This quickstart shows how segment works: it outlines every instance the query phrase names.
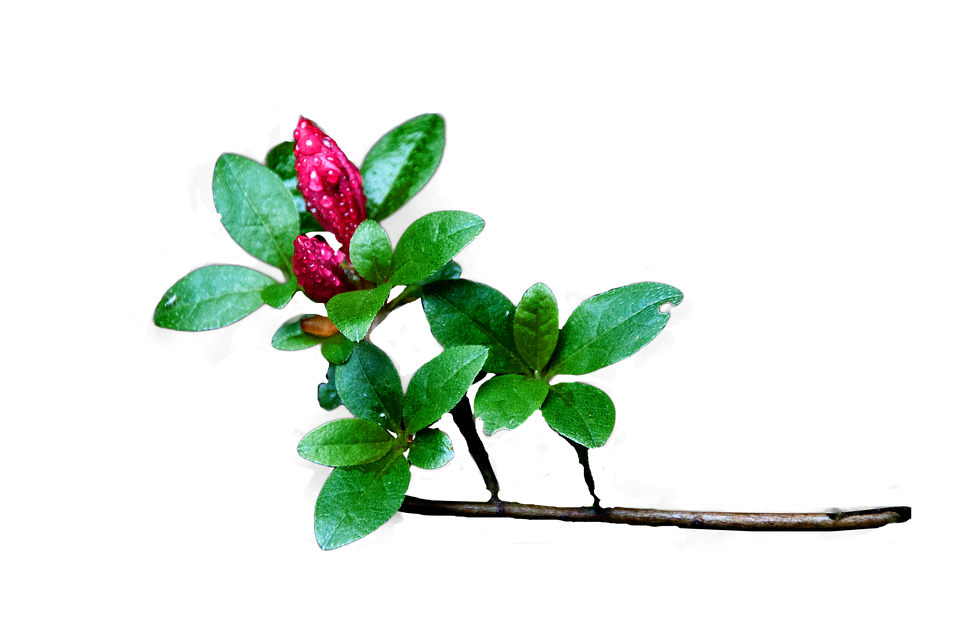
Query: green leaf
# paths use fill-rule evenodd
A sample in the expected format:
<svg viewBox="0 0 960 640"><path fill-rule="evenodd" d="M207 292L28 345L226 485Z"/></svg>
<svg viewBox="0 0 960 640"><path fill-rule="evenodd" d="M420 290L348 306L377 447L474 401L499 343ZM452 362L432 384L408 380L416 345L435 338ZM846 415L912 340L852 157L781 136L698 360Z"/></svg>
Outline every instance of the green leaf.
<svg viewBox="0 0 960 640"><path fill-rule="evenodd" d="M559 313L555 297L548 287L541 283L536 283L525 292L518 306L514 320L513 329L517 350L527 364L535 371L542 371L546 366L556 346L559 333Z"/></svg>
<svg viewBox="0 0 960 640"><path fill-rule="evenodd" d="M338 365L347 362L350 357L354 347L355 343L346 338L341 332L323 340L321 348L322 355L329 363Z"/></svg>
<svg viewBox="0 0 960 640"><path fill-rule="evenodd" d="M327 411L331 411L339 407L342 403L337 390L335 380L337 365L333 364L329 364L326 376L327 382L318 384L318 402L321 407Z"/></svg>
<svg viewBox="0 0 960 640"><path fill-rule="evenodd" d="M292 276L293 241L299 232L299 218L290 193L275 173L256 162L247 158L231 154L222 154L216 163L213 180L213 193L215 205L224 226L233 239L251 255L281 269L287 274Z"/></svg>
<svg viewBox="0 0 960 640"><path fill-rule="evenodd" d="M585 301L575 309L560 332L557 348L552 357L545 377L561 374L582 375L615 363L632 355L652 340L665 327L670 315L659 310L664 303L679 304L684 296L679 290L664 284L646 282L621 287L595 296Z"/></svg>
<svg viewBox="0 0 960 640"><path fill-rule="evenodd" d="M291 277L286 283L276 283L269 286L263 290L263 301L270 306L279 309L284 307L292 298L299 288L296 279Z"/></svg>
<svg viewBox="0 0 960 640"><path fill-rule="evenodd" d="M368 342L362 341L356 344L352 355L347 363L337 369L337 389L344 405L357 417L375 423L384 428L397 431L403 417L403 394L400 377L389 357L381 349Z"/></svg>
<svg viewBox="0 0 960 640"><path fill-rule="evenodd" d="M155 309L154 322L158 327L187 331L201 331L219 328L236 322L263 305L262 293L265 288L276 283L272 278L248 268L234 265L213 265L200 268L184 276L166 292Z"/></svg>
<svg viewBox="0 0 960 640"><path fill-rule="evenodd" d="M615 410L613 402L606 393L596 387L577 382L553 384L541 409L542 415L549 425L560 434L587 447L600 447L607 441L614 427L615 417Z"/></svg>
<svg viewBox="0 0 960 640"><path fill-rule="evenodd" d="M427 428L417 432L409 451L408 459L411 464L424 469L434 469L442 467L452 459L454 455L452 442L448 435L439 429Z"/></svg>
<svg viewBox="0 0 960 640"><path fill-rule="evenodd" d="M494 373L529 373L528 369L517 351L513 331L515 307L502 293L486 285L463 279L432 283L424 287L423 302L424 311L434 337L446 348L469 345L480 345L488 347L490 351L484 370Z"/></svg>
<svg viewBox="0 0 960 640"><path fill-rule="evenodd" d="M408 433L413 433L438 421L446 412L450 411L465 394L482 367L487 357L487 348L478 346L466 346L448 349L425 364L415 373L410 381L404 401L405 426Z"/></svg>
<svg viewBox="0 0 960 640"><path fill-rule="evenodd" d="M383 284L371 290L364 290L354 291L338 294L327 302L326 307L330 319L343 335L354 342L358 342L364 338L374 318L383 306L391 289L391 285Z"/></svg>
<svg viewBox="0 0 960 640"><path fill-rule="evenodd" d="M315 534L318 543L323 550L331 550L355 541L374 531L388 520L401 506L410 481L410 469L407 461L399 451L392 451L378 461L360 466L338 467L328 477L318 497L315 510Z"/></svg>
<svg viewBox="0 0 960 640"><path fill-rule="evenodd" d="M430 283L438 281L455 279L459 278L462 272L460 265L453 261L450 261L431 276L415 284L407 286L398 297L398 300L412 301L422 296L424 286Z"/></svg>
<svg viewBox="0 0 960 640"><path fill-rule="evenodd" d="M383 457L393 446L395 438L376 424L361 419L341 419L326 424L309 432L298 445L298 452L305 460L328 466L350 466L370 463Z"/></svg>
<svg viewBox="0 0 960 640"><path fill-rule="evenodd" d="M373 282L384 283L389 279L392 267L392 250L390 241L386 233L378 223L372 220L366 220L357 227L350 241L350 259L357 272L364 278Z"/></svg>
<svg viewBox="0 0 960 640"><path fill-rule="evenodd" d="M294 149L295 143L292 141L285 141L275 146L267 152L265 164L268 168L275 173L280 179L284 181L297 178Z"/></svg>
<svg viewBox="0 0 960 640"><path fill-rule="evenodd" d="M298 315L284 323L275 333L272 340L272 346L277 349L287 351L296 351L316 346L322 344L326 339L302 331L300 324L301 319L307 317L311 317L316 314L308 314L304 315Z"/></svg>
<svg viewBox="0 0 960 640"><path fill-rule="evenodd" d="M478 389L475 401L475 415L483 421L485 434L490 435L501 429L515 429L528 419L543 403L549 391L549 385L543 380L535 379L520 375L501 375L488 380Z"/></svg>
<svg viewBox="0 0 960 640"><path fill-rule="evenodd" d="M430 276L455 256L483 230L484 222L479 216L459 211L438 211L415 220L398 240L393 259L393 272L390 279L393 284L412 284Z"/></svg>
<svg viewBox="0 0 960 640"><path fill-rule="evenodd" d="M363 161L361 169L364 191L367 198L367 215L374 220L381 220L396 211L423 187L434 173L441 159L444 143L444 121L438 114L423 114L400 125L381 138L371 149Z"/></svg>

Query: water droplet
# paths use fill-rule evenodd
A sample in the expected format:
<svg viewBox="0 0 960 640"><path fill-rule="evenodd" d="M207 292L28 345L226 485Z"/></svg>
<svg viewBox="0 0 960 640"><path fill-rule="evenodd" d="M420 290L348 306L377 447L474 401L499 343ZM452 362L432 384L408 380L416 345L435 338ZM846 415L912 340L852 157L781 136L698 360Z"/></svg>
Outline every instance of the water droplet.
<svg viewBox="0 0 960 640"><path fill-rule="evenodd" d="M169 307L171 305L175 302L177 298L177 294L173 294L165 303L164 305L165 307Z"/></svg>
<svg viewBox="0 0 960 640"><path fill-rule="evenodd" d="M322 143L328 148L332 148L332 143L329 137L327 137L322 139Z"/></svg>
<svg viewBox="0 0 960 640"><path fill-rule="evenodd" d="M320 203L321 207L326 208L330 208L333 204L333 199L329 195L325 195L321 198Z"/></svg>

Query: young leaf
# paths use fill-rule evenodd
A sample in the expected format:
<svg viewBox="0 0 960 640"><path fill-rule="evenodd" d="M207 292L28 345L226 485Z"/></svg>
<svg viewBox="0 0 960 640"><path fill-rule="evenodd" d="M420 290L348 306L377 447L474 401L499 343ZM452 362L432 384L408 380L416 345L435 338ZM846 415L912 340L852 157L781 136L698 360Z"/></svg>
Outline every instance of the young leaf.
<svg viewBox="0 0 960 640"><path fill-rule="evenodd" d="M367 215L374 220L381 220L393 213L422 188L430 178L440 162L444 143L444 121L438 114L423 114L400 125L381 138L370 150L364 160L361 169L364 191L367 197Z"/></svg>
<svg viewBox="0 0 960 640"><path fill-rule="evenodd" d="M368 342L361 341L356 344L352 355L347 363L337 368L336 376L338 392L344 405L357 417L375 423L384 428L397 431L403 417L403 395L400 377L388 356L376 346Z"/></svg>
<svg viewBox="0 0 960 640"><path fill-rule="evenodd" d="M364 278L373 282L384 283L390 277L392 266L392 250L389 238L381 226L373 220L366 220L357 227L350 241L350 258L358 273Z"/></svg>
<svg viewBox="0 0 960 640"><path fill-rule="evenodd" d="M393 446L395 438L374 423L358 419L341 419L326 424L309 432L298 445L298 452L305 460L328 466L350 466L370 463L383 457Z"/></svg>
<svg viewBox="0 0 960 640"><path fill-rule="evenodd" d="M308 314L296 316L283 324L275 333L272 339L272 346L278 350L291 351L296 351L316 346L321 344L327 339L304 332L300 326L300 320L305 317L311 317L315 314Z"/></svg>
<svg viewBox="0 0 960 640"><path fill-rule="evenodd" d="M599 447L605 443L613 430L615 419L615 410L613 402L605 392L593 386L577 382L553 384L541 409L541 413L549 425L560 434L587 447Z"/></svg>
<svg viewBox="0 0 960 640"><path fill-rule="evenodd" d="M294 145L296 144L292 141L285 141L275 146L267 152L265 163L267 167L275 173L283 181L297 178L297 174L295 166Z"/></svg>
<svg viewBox="0 0 960 640"><path fill-rule="evenodd" d="M483 421L485 434L490 435L501 429L514 429L527 420L543 403L549 391L549 385L543 380L535 379L520 375L501 375L488 380L478 389L475 401L475 415Z"/></svg>
<svg viewBox="0 0 960 640"><path fill-rule="evenodd" d="M350 357L354 347L355 343L346 338L341 332L323 341L321 348L322 355L329 363L339 365L347 362Z"/></svg>
<svg viewBox="0 0 960 640"><path fill-rule="evenodd" d="M513 327L515 341L518 351L528 365L535 371L542 371L546 366L556 346L559 332L559 313L555 297L547 286L541 283L537 283L528 289L524 294L517 309Z"/></svg>
<svg viewBox="0 0 960 640"><path fill-rule="evenodd" d="M213 184L213 193L216 209L221 215L222 223L230 235L242 248L255 257L279 268L292 277L293 240L299 233L299 218L290 193L275 173L257 162L241 156L230 154L222 154L215 165Z"/></svg>
<svg viewBox="0 0 960 640"><path fill-rule="evenodd" d="M422 217L412 223L398 241L393 258L393 271L390 280L393 284L412 284L430 276L455 256L483 230L484 222L479 216L459 211L438 211Z"/></svg>
<svg viewBox="0 0 960 640"><path fill-rule="evenodd" d="M413 433L434 423L454 407L459 400L463 397L482 367L487 356L487 348L478 346L465 346L448 349L422 366L413 376L410 381L404 401L405 426L408 433Z"/></svg>
<svg viewBox="0 0 960 640"><path fill-rule="evenodd" d="M585 301L575 309L560 332L558 343L548 367L548 376L560 374L582 375L615 363L632 355L652 340L666 324L670 315L659 310L664 303L679 304L684 296L679 290L664 284L645 282L617 288L595 296Z"/></svg>
<svg viewBox="0 0 960 640"><path fill-rule="evenodd" d="M409 464L399 451L392 451L378 461L360 466L338 467L328 477L318 497L315 510L315 534L318 543L323 550L331 550L357 540L372 532L387 521L400 508L411 478Z"/></svg>
<svg viewBox="0 0 960 640"><path fill-rule="evenodd" d="M335 296L327 302L326 307L330 319L343 335L354 342L358 342L364 338L375 316L379 312L387 298L391 289L391 285L383 284L371 290L361 290L342 293Z"/></svg>
<svg viewBox="0 0 960 640"><path fill-rule="evenodd" d="M329 364L326 376L327 382L319 384L317 396L319 405L324 409L331 412L342 404L336 386L335 378L337 365Z"/></svg>
<svg viewBox="0 0 960 640"><path fill-rule="evenodd" d="M286 283L276 283L269 286L263 290L263 299L265 303L272 307L279 309L284 307L292 298L298 289L298 284L295 278L291 277Z"/></svg>
<svg viewBox="0 0 960 640"><path fill-rule="evenodd" d="M423 307L433 335L444 348L469 345L489 346L490 352L483 369L493 373L529 373L528 369L517 351L513 331L515 307L502 293L486 285L463 279L435 282L424 287L423 298Z"/></svg>
<svg viewBox="0 0 960 640"><path fill-rule="evenodd" d="M262 291L266 288L277 283L272 278L251 269L234 265L213 265L200 268L184 276L166 292L155 309L154 322L158 327L187 331L201 331L219 328L238 321L263 305Z"/></svg>
<svg viewBox="0 0 960 640"><path fill-rule="evenodd" d="M452 442L448 435L439 429L427 428L417 433L409 451L408 460L413 465L425 469L434 469L442 467L452 459L454 455Z"/></svg>

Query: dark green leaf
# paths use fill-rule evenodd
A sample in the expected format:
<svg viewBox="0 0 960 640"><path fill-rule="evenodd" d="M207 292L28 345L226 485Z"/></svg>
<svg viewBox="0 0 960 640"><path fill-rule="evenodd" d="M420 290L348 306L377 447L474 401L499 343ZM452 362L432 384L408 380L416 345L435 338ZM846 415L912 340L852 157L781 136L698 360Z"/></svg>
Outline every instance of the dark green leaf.
<svg viewBox="0 0 960 640"><path fill-rule="evenodd" d="M322 344L326 339L302 331L300 324L300 320L305 317L311 317L315 314L309 314L305 315L299 315L285 322L275 333L272 340L272 346L277 349L288 351L296 351L316 346Z"/></svg>
<svg viewBox="0 0 960 640"><path fill-rule="evenodd" d="M306 206L302 196L297 190L294 194L292 190L300 221L300 234L306 234L317 231L321 232L325 230L306 209Z"/></svg>
<svg viewBox="0 0 960 640"><path fill-rule="evenodd" d="M297 178L297 174L295 166L294 141L286 141L277 145L268 151L266 158L266 166L275 173L284 181Z"/></svg>
<svg viewBox="0 0 960 640"><path fill-rule="evenodd" d="M326 307L330 319L343 335L355 342L362 340L365 336L375 316L379 312L387 298L391 289L391 285L385 284L370 290L361 290L338 294L327 302Z"/></svg>
<svg viewBox="0 0 960 640"><path fill-rule="evenodd" d="M281 269L292 276L293 241L299 232L299 218L290 193L275 173L256 162L247 158L231 154L222 154L215 165L213 184L214 202L223 224L233 239L244 249L255 257Z"/></svg>
<svg viewBox="0 0 960 640"><path fill-rule="evenodd" d="M444 120L437 114L423 114L400 125L381 138L371 149L363 161L361 169L364 191L367 197L367 213L370 219L381 220L400 208L427 183L440 162L444 143Z"/></svg>
<svg viewBox="0 0 960 640"><path fill-rule="evenodd" d="M518 306L513 327L515 341L518 351L528 365L535 371L542 371L546 366L556 346L559 332L559 313L555 297L547 286L538 282L525 292Z"/></svg>
<svg viewBox="0 0 960 640"><path fill-rule="evenodd" d="M377 424L384 428L397 431L403 417L403 394L400 378L392 362L382 350L368 342L362 341L357 343L348 362L337 369L337 389L344 405L357 417Z"/></svg>
<svg viewBox="0 0 960 640"><path fill-rule="evenodd" d="M251 269L234 265L212 265L195 270L183 277L166 292L155 309L154 322L158 327L187 331L199 331L219 328L238 321L263 305L262 293L265 288L276 283L272 278Z"/></svg>
<svg viewBox="0 0 960 640"><path fill-rule="evenodd" d="M587 447L600 447L607 441L614 427L615 417L615 410L613 402L605 392L593 386L577 382L553 384L541 409L543 417L552 428L562 435Z"/></svg>
<svg viewBox="0 0 960 640"><path fill-rule="evenodd" d="M429 283L444 280L456 279L460 277L462 270L460 266L454 261L450 261L431 276L413 285L407 286L398 297L398 300L409 301L415 300L421 296L423 287Z"/></svg>
<svg viewBox="0 0 960 640"><path fill-rule="evenodd" d="M417 433L409 451L408 459L411 464L424 469L434 469L442 467L452 459L454 455L452 442L448 435L439 429L427 428Z"/></svg>
<svg viewBox="0 0 960 640"><path fill-rule="evenodd" d="M367 465L335 468L327 479L319 495L315 510L315 535L320 547L325 550L331 550L357 540L372 532L387 521L400 508L410 481L409 463L399 451L391 451L381 459Z"/></svg>
<svg viewBox="0 0 960 640"><path fill-rule="evenodd" d="M666 303L679 304L684 296L680 291L669 285L645 282L621 287L595 296L585 301L575 309L561 330L557 346L549 365L548 376L561 374L582 375L615 363L634 354L653 339L667 323L670 314L660 312L660 307Z"/></svg>
<svg viewBox="0 0 960 640"><path fill-rule="evenodd" d="M337 390L335 378L337 365L329 364L326 376L327 382L318 384L318 402L321 407L327 411L331 411L339 407L342 403Z"/></svg>
<svg viewBox="0 0 960 640"><path fill-rule="evenodd" d="M475 215L459 211L440 211L426 215L414 221L398 241L393 259L393 271L390 281L395 284L413 284L432 275L456 255L480 233L484 225L483 219Z"/></svg>
<svg viewBox="0 0 960 640"><path fill-rule="evenodd" d="M490 435L501 429L514 429L527 420L543 403L549 391L549 385L543 380L530 378L522 375L501 375L488 380L478 389L475 401L475 415L483 421L485 434Z"/></svg>
<svg viewBox="0 0 960 640"><path fill-rule="evenodd" d="M469 345L489 346L490 352L484 370L494 373L526 373L530 371L518 353L515 344L513 330L515 307L502 293L486 285L463 279L432 283L424 287L423 307L434 337L446 348Z"/></svg>
<svg viewBox="0 0 960 640"><path fill-rule="evenodd" d="M292 298L298 289L298 283L292 276L286 283L276 283L269 286L263 290L263 301L272 307L279 309L284 307Z"/></svg>
<svg viewBox="0 0 960 640"><path fill-rule="evenodd" d="M357 227L350 241L350 259L357 272L364 278L373 282L382 283L386 282L390 276L392 267L392 250L390 241L386 233L378 223L372 220L366 220Z"/></svg>
<svg viewBox="0 0 960 640"><path fill-rule="evenodd" d="M349 359L354 347L355 343L351 341L340 332L329 338L324 339L321 348L322 354L326 360L332 364L343 364Z"/></svg>
<svg viewBox="0 0 960 640"><path fill-rule="evenodd" d="M462 398L483 366L487 356L487 348L478 346L466 346L448 349L422 366L414 375L410 381L404 401L405 426L408 433L413 433L436 422Z"/></svg>
<svg viewBox="0 0 960 640"><path fill-rule="evenodd" d="M395 439L378 425L361 419L342 419L333 421L309 432L298 445L298 452L305 460L328 466L350 466L370 463L383 457L393 446Z"/></svg>

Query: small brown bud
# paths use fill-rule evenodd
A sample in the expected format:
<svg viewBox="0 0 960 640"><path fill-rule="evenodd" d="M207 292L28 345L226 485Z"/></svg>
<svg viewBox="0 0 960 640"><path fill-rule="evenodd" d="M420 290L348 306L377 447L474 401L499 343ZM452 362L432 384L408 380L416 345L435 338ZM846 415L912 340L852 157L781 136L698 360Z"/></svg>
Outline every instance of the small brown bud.
<svg viewBox="0 0 960 640"><path fill-rule="evenodd" d="M316 316L305 317L300 320L300 329L306 333L321 337L330 337L340 332L328 317L321 315L314 315Z"/></svg>

